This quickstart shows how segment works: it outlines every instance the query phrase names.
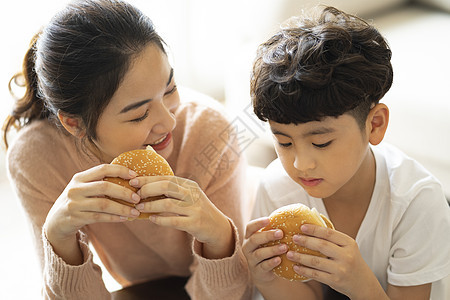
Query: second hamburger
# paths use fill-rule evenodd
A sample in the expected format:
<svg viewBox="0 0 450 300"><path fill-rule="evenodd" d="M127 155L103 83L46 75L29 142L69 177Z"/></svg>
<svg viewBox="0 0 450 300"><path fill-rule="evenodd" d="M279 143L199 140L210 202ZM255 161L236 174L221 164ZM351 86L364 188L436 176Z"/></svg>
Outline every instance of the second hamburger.
<svg viewBox="0 0 450 300"><path fill-rule="evenodd" d="M301 253L324 257L325 257L322 253L300 246L294 243L293 236L297 234L302 234L300 227L304 224L312 224L333 229L334 227L330 220L318 212L315 208L311 209L308 206L298 203L281 207L271 213L269 217L270 221L269 225L260 230L263 231L278 229L283 230L283 237L282 239L267 243L265 246L272 246L282 243L287 245L290 251L295 251ZM281 255L281 263L273 269L274 273L279 276L292 281L294 280L305 281L309 279L296 273L293 269L294 263L286 257L286 253Z"/></svg>

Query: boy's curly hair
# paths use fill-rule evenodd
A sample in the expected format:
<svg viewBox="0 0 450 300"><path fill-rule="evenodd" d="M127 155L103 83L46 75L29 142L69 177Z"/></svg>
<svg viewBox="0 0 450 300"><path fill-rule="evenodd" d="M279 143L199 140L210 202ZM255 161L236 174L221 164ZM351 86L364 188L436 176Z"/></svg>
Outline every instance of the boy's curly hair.
<svg viewBox="0 0 450 300"><path fill-rule="evenodd" d="M354 116L361 128L365 128L365 121L372 105L377 103L391 87L393 76L393 70L390 62L391 52L386 41L376 29L365 21L355 16L347 14L333 7L326 7L316 19L305 17L291 19L288 27L284 28L258 47L257 56L254 62L250 90L255 114L263 121L272 120L278 123L288 124L292 123L296 124L320 120L328 116L338 117L346 112Z"/></svg>

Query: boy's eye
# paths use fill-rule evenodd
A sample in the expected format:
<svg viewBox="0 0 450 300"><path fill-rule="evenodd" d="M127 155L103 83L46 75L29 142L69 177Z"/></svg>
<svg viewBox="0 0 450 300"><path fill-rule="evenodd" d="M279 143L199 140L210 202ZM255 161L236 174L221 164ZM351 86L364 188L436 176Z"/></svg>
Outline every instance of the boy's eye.
<svg viewBox="0 0 450 300"><path fill-rule="evenodd" d="M318 144L312 143L312 145L318 148L324 148L328 146L333 142L331 141L321 144Z"/></svg>
<svg viewBox="0 0 450 300"><path fill-rule="evenodd" d="M281 147L285 147L286 148L292 145L292 143L282 143L278 142L278 143Z"/></svg>
<svg viewBox="0 0 450 300"><path fill-rule="evenodd" d="M138 122L142 121L147 118L149 114L149 110L147 109L144 115L138 118L131 120L129 121L132 122Z"/></svg>

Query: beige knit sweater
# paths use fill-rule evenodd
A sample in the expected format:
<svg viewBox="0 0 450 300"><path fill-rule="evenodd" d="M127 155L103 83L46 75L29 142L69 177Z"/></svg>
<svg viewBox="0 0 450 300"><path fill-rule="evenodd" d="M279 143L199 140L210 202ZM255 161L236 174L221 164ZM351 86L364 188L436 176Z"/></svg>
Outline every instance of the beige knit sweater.
<svg viewBox="0 0 450 300"><path fill-rule="evenodd" d="M40 258L44 281L43 294L45 299L109 299L110 295L103 283L99 266L93 263L88 243L92 243L105 266L116 280L124 286L167 276L191 276L185 287L192 299L250 299L249 273L241 248L244 222L243 211L247 206L243 190L245 183L245 160L238 147L238 142L230 124L218 111L204 105L188 102L182 103L176 114L177 126L173 133L174 150L168 160L176 175L195 180L214 204L229 217L233 225L236 243L233 256L213 261L202 257L200 243L184 232L159 226L144 220L121 223L101 223L85 226L79 233L79 241L84 257L84 263L79 266L68 265L54 253L52 247L42 234L42 226L51 207L75 173L88 169L100 163L97 159L82 152L72 136L67 135L47 121L36 121L21 130L8 151L8 169L11 181L30 222L35 240L35 250Z"/></svg>

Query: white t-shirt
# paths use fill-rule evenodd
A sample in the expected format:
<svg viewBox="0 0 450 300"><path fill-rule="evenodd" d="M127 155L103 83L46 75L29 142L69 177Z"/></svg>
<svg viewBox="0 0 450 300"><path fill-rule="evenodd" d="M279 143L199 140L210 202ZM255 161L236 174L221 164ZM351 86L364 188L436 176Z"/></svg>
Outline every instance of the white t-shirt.
<svg viewBox="0 0 450 300"><path fill-rule="evenodd" d="M450 209L440 184L426 169L391 145L381 144L372 148L376 162L376 181L370 204L356 237L356 241L363 257L385 290L388 283L399 286L408 286L432 283L432 299L450 299L448 283L450 271ZM327 212L322 199L310 197L304 189L290 178L283 168L280 160L276 159L263 172L257 194L252 219L268 215L277 208L294 203L302 203L310 207L315 207L321 213L328 217Z"/></svg>

